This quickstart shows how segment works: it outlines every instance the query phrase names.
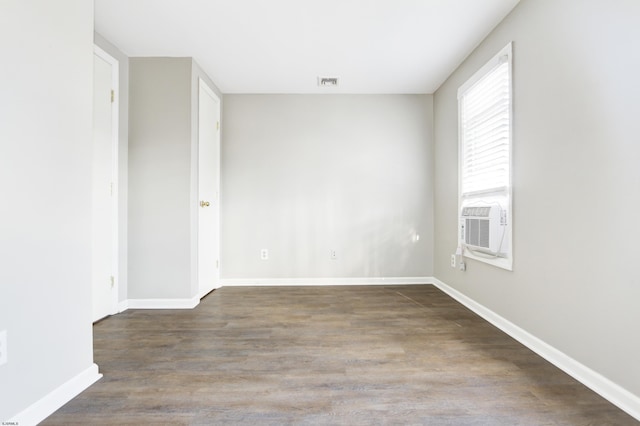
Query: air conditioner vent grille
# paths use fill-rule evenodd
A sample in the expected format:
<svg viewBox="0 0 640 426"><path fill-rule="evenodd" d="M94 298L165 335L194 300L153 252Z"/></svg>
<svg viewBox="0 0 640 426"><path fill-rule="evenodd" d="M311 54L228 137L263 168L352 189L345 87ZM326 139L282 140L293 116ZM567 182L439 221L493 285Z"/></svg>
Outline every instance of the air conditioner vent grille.
<svg viewBox="0 0 640 426"><path fill-rule="evenodd" d="M465 221L465 243L471 245L479 247L488 248L490 247L490 221L487 219L471 219L467 218Z"/></svg>
<svg viewBox="0 0 640 426"><path fill-rule="evenodd" d="M478 235L479 241L478 246L488 248L490 247L490 220L480 220L479 227L479 237Z"/></svg>

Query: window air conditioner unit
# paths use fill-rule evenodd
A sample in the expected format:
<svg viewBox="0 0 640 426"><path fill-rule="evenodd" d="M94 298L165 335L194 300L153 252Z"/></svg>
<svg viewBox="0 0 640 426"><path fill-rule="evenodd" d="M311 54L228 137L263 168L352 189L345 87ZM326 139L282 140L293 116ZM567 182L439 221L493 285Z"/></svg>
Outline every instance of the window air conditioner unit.
<svg viewBox="0 0 640 426"><path fill-rule="evenodd" d="M480 205L466 206L462 208L460 222L461 240L467 248L473 250L495 255L505 252L506 246L503 245L507 228L506 211L497 204L490 205Z"/></svg>

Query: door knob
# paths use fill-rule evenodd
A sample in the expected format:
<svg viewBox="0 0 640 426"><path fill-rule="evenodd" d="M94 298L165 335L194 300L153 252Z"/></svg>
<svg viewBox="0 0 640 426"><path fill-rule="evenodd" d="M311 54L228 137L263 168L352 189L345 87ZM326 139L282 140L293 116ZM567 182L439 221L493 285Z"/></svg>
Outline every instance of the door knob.
<svg viewBox="0 0 640 426"><path fill-rule="evenodd" d="M206 201L200 201L200 206L203 207L208 207L210 204L210 202Z"/></svg>

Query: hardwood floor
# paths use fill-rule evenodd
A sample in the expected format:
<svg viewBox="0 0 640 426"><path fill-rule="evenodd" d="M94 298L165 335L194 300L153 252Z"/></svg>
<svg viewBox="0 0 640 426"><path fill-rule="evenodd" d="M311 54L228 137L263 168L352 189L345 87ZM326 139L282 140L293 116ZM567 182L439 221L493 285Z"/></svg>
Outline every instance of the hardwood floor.
<svg viewBox="0 0 640 426"><path fill-rule="evenodd" d="M333 424L364 425L379 424L484 425L636 425L637 421L483 320L433 286L294 287L224 287L207 296L195 310L130 310L94 325L95 359L105 377L45 420L44 425L142 424L236 425Z"/></svg>

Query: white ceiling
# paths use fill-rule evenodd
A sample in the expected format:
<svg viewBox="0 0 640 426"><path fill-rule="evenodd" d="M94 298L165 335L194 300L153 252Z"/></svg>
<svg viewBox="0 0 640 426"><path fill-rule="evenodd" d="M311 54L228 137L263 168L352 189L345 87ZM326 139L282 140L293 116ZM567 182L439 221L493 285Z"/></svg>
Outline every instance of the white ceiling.
<svg viewBox="0 0 640 426"><path fill-rule="evenodd" d="M173 0L95 0L95 30L131 57L146 56L193 57L224 93L432 93L479 43L509 12L520 0ZM340 77L339 87L317 87L317 76Z"/></svg>

